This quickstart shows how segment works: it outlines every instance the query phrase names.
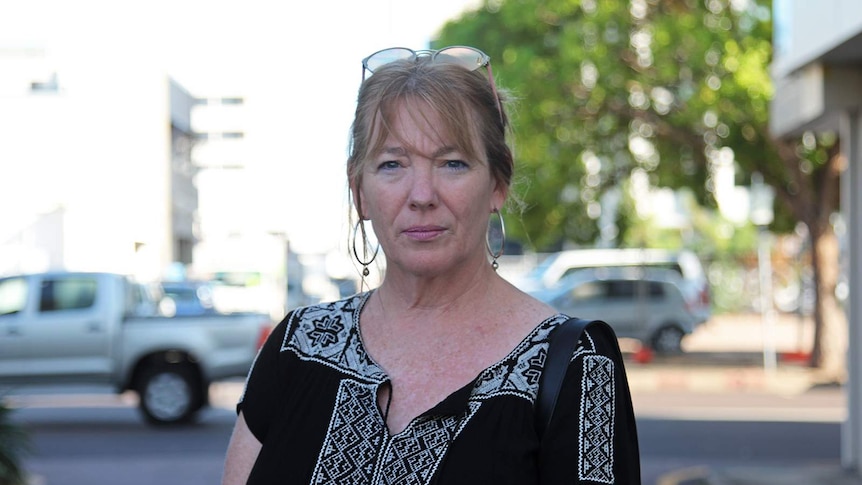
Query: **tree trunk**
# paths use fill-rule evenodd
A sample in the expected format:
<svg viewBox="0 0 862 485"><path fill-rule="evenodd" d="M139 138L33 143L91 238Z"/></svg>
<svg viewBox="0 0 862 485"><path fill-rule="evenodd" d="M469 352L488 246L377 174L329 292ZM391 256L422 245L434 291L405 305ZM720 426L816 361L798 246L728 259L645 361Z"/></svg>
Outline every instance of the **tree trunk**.
<svg viewBox="0 0 862 485"><path fill-rule="evenodd" d="M814 311L814 334L810 365L818 368L821 380L828 382L842 382L846 379L847 325L846 316L835 295L835 289L839 280L839 240L829 225L819 229L810 230L812 237L812 260L816 297L816 303Z"/></svg>
<svg viewBox="0 0 862 485"><path fill-rule="evenodd" d="M842 382L846 378L847 325L846 316L836 298L835 291L839 278L840 265L838 240L832 228L831 218L839 206L839 179L843 167L839 143L829 147L827 161L812 174L805 173L800 169L801 161L796 140L772 140L777 149L783 170L770 171L768 166L762 166L764 175L776 189L776 197L788 207L797 220L807 225L811 246L811 260L815 291L814 330L810 366L820 369L824 381ZM788 190L790 185L795 186L795 191Z"/></svg>

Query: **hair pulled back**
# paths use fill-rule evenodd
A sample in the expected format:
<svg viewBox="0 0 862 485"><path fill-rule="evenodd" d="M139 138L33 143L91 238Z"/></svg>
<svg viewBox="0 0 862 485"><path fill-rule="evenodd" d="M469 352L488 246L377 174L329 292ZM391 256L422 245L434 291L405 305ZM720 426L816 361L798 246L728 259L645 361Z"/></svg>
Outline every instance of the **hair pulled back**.
<svg viewBox="0 0 862 485"><path fill-rule="evenodd" d="M511 187L514 168L512 152L507 142L508 121L505 112L500 112L504 99L497 100L491 84L481 71L470 71L457 65L441 62L431 62L427 56L414 59L395 61L380 67L360 87L354 121L352 127L347 169L349 185L358 199L362 180L362 173L366 163L382 150L387 137L400 135L392 128L395 114L401 106L419 106L434 111L443 126L434 126L435 133L429 135L443 136L468 158L488 164L492 176L500 187ZM408 108L412 116L423 117L422 110ZM361 211L361 200L355 200L356 208Z"/></svg>

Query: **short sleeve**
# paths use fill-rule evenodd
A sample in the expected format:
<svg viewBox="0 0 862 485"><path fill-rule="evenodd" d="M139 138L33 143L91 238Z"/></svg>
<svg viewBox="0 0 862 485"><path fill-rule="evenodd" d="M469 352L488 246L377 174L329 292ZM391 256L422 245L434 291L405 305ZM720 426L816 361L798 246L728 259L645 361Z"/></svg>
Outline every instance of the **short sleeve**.
<svg viewBox="0 0 862 485"><path fill-rule="evenodd" d="M277 414L283 394L283 386L278 384L284 382L281 349L290 327L291 314L287 315L273 330L258 353L247 378L244 391L237 405L237 414L241 411L248 426L253 435L262 443L270 426Z"/></svg>
<svg viewBox="0 0 862 485"><path fill-rule="evenodd" d="M591 326L587 330L575 355L571 361L549 426L542 441L540 456L541 484L593 484L640 485L640 465L636 425L626 374L616 337L607 326Z"/></svg>

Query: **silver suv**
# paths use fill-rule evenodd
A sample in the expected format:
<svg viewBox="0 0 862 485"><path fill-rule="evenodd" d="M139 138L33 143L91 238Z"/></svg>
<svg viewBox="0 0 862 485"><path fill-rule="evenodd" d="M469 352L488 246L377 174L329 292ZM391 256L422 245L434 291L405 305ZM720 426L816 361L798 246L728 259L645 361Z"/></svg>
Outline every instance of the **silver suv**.
<svg viewBox="0 0 862 485"><path fill-rule="evenodd" d="M672 270L680 277L675 280L683 294L690 310L700 323L706 322L711 316L711 298L709 284L702 265L695 253L687 250L676 251L659 249L635 248L607 248L605 249L581 249L561 251L545 258L541 263L528 273L514 278L513 283L524 291L536 291L542 288L556 287L561 280L574 273L586 270L614 269L641 270Z"/></svg>
<svg viewBox="0 0 862 485"><path fill-rule="evenodd" d="M575 271L559 280L553 287L532 291L532 295L554 307L561 312L582 318L603 320L610 324L620 338L635 339L659 353L667 354L681 352L683 338L694 331L701 319L694 315L680 289L680 274L668 270L633 268L594 268Z"/></svg>

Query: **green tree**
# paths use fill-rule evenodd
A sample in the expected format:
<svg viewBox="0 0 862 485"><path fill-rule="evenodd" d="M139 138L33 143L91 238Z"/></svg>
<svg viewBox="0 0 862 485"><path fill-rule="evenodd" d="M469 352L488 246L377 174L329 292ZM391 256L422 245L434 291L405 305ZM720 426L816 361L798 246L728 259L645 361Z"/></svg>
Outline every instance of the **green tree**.
<svg viewBox="0 0 862 485"><path fill-rule="evenodd" d="M715 208L718 167L732 163L737 169L737 182L747 186L750 174L758 171L777 194L772 231L790 231L801 221L808 229L818 301L814 316L816 331L811 365L820 365L824 354L823 321L837 322L836 303L831 296L838 279L830 218L837 208L837 144L834 138L808 135L794 140L776 140L769 132L769 104L773 90L768 71L772 55L770 2L755 0L486 0L480 7L445 25L438 36L439 45L469 44L479 46L491 56L497 81L514 95L515 148L521 179L516 191L524 202L523 214L506 219L512 233L537 250L555 250L565 243L591 244L602 234L618 234L617 241L645 242L632 235L636 227L634 211L618 211L611 226L599 227L602 212L612 210L613 200L620 209L639 204L635 190L619 195L620 188L647 180L652 187L689 187L700 205Z"/></svg>

